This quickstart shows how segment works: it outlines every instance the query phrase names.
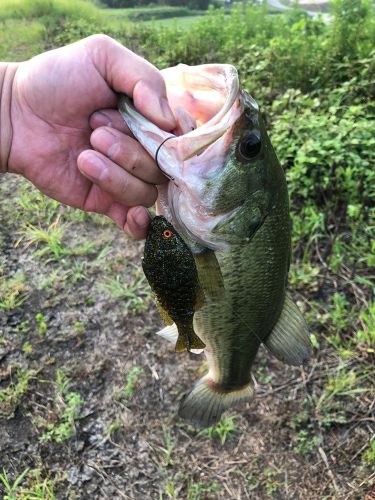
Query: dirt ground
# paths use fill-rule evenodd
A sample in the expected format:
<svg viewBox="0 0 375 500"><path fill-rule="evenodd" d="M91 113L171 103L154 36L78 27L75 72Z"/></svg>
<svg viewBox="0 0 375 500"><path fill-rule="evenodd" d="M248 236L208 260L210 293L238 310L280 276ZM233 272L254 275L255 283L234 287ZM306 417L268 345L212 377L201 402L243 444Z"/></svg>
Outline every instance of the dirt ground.
<svg viewBox="0 0 375 500"><path fill-rule="evenodd" d="M108 499L261 499L265 498L286 499L363 499L371 490L375 475L363 457L374 428L374 397L369 380L363 379L363 392L328 391L329 385L345 365L346 373L366 373L367 364L359 366L356 359L340 360L335 350L324 340L324 331L314 331L319 341L314 357L306 367L294 368L283 365L264 349L260 350L253 371L256 382L256 399L241 410L229 412L217 429L201 432L176 417L179 399L204 372L204 357L191 354L175 354L170 346L153 334L162 326L139 267L143 244L126 238L110 223L96 216L86 216L48 202L44 209L36 193L25 181L7 176L1 178L0 279L14 287L20 303L0 309L0 468L12 483L26 470L14 498ZM64 229L59 248L31 238L32 230L24 224ZM9 493L0 482L0 497ZM18 286L10 281L18 275ZM123 283L134 284L132 291Z"/></svg>

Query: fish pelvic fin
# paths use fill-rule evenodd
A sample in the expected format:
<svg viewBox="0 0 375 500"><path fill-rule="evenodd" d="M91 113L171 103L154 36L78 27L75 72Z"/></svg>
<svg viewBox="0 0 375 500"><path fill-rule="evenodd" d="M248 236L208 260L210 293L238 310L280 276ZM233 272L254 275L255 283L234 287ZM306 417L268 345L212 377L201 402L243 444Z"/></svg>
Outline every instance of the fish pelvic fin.
<svg viewBox="0 0 375 500"><path fill-rule="evenodd" d="M276 358L289 365L297 366L303 364L311 357L312 349L308 328L306 323L302 315L297 306L287 294L286 296L283 309L279 318L271 333L264 342L266 346Z"/></svg>
<svg viewBox="0 0 375 500"><path fill-rule="evenodd" d="M182 399L178 413L180 417L190 422L197 427L211 427L219 421L223 412L230 408L235 407L250 401L254 398L254 388L252 382L242 387L230 390L226 389L219 384L217 384L208 376L202 378L188 394Z"/></svg>
<svg viewBox="0 0 375 500"><path fill-rule="evenodd" d="M206 345L198 336L195 332L192 323L187 325L177 325L178 331L178 336L177 341L175 347L175 352L191 351L192 349L196 350L205 349Z"/></svg>

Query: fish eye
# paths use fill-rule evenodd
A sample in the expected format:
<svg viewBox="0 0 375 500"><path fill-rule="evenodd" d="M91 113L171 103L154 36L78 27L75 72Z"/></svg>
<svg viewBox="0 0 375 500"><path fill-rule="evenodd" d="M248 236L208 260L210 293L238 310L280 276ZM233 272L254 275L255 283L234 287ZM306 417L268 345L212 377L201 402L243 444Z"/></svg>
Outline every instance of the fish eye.
<svg viewBox="0 0 375 500"><path fill-rule="evenodd" d="M167 239L171 238L173 233L171 232L173 231L168 230L164 230L163 235L163 236Z"/></svg>
<svg viewBox="0 0 375 500"><path fill-rule="evenodd" d="M259 153L261 149L261 144L262 146L260 135L258 131L253 131L241 139L239 146L239 152L242 158L247 160L255 158Z"/></svg>

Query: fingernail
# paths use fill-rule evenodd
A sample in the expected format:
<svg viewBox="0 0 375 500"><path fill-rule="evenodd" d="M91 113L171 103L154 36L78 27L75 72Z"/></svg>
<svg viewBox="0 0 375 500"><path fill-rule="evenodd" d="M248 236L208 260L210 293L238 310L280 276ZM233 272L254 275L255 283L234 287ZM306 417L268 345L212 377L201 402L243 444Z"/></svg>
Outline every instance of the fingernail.
<svg viewBox="0 0 375 500"><path fill-rule="evenodd" d="M100 111L96 111L98 112L94 112L92 116L91 115L92 124L94 128L102 126L106 126L110 127L112 126L112 122L109 116L108 116L104 113Z"/></svg>
<svg viewBox="0 0 375 500"><path fill-rule="evenodd" d="M103 179L106 175L107 165L98 157L94 153L88 152L85 156L85 160L83 164L80 162L79 168L82 173L93 180L99 181Z"/></svg>
<svg viewBox="0 0 375 500"><path fill-rule="evenodd" d="M111 158L112 158L117 151L119 146L117 139L108 129L104 128L99 128L93 132L91 142L93 146L103 152Z"/></svg>
<svg viewBox="0 0 375 500"><path fill-rule="evenodd" d="M172 112L168 102L166 98L160 98L159 102L160 102L161 107L164 118L170 122L171 124L175 125L175 118Z"/></svg>
<svg viewBox="0 0 375 500"><path fill-rule="evenodd" d="M140 228L144 228L148 226L151 220L150 216L148 212L145 208L141 207L137 207L133 209L133 215L134 221Z"/></svg>

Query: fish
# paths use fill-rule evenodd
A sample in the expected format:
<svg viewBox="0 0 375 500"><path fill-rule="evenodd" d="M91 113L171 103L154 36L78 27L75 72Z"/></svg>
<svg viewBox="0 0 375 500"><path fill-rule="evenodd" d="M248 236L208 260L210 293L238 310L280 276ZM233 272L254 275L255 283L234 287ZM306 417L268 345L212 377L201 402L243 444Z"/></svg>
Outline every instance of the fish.
<svg viewBox="0 0 375 500"><path fill-rule="evenodd" d="M258 104L240 84L236 67L226 64L215 64L191 66L181 64L162 71L170 104L175 113L178 126L174 132L163 131L140 114L124 95L119 99L119 110L134 136L156 160L159 167L169 179L168 183L158 186L157 212L171 222L192 251L205 298L204 305L194 313L194 330L206 345L203 351L208 361L208 371L181 399L178 415L198 427L209 427L217 423L225 411L252 401L255 395L252 367L259 348L262 344L280 360L289 365L300 365L308 360L312 352L309 331L303 316L287 291L288 274L291 257L291 224L286 178L267 133ZM169 325L157 333L174 343L178 335L176 325Z"/></svg>
<svg viewBox="0 0 375 500"><path fill-rule="evenodd" d="M194 313L202 304L204 300L203 290L200 285L194 257L190 249L172 225L162 216L155 216L150 225L145 244L142 263L143 270L154 294L156 304L162 317L168 325L175 324L178 331L178 335L175 346L175 352L191 351L191 349L204 349L206 346L194 331L193 323Z"/></svg>

